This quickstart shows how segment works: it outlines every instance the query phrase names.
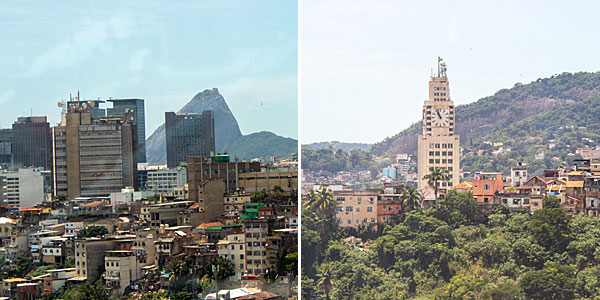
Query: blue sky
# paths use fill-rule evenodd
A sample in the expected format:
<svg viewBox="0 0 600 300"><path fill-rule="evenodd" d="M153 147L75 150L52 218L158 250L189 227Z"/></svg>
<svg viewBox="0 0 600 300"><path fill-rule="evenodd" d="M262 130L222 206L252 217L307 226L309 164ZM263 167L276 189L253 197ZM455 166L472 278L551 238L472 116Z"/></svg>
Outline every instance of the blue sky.
<svg viewBox="0 0 600 300"><path fill-rule="evenodd" d="M517 82L528 83L538 78L564 72L600 71L598 27L598 14L600 3L589 1L383 1L302 0L301 5L301 91L302 95L301 128L302 143L337 140L351 142L378 142L399 132L420 119L423 102L426 98L431 69L436 67L437 57L442 56L447 62L451 97L456 104L466 104L492 94L501 89L511 87Z"/></svg>
<svg viewBox="0 0 600 300"><path fill-rule="evenodd" d="M47 115L52 126L60 120L60 112L56 102L80 91L82 99L133 98L145 98L147 138L163 122L165 111L177 111L197 93L206 89L216 87L221 91L235 116L244 134L265 130L289 137L297 138L297 72L298 68L297 1L72 1L67 4L63 1L2 1L0 7L0 101L0 128L10 127L18 116Z"/></svg>

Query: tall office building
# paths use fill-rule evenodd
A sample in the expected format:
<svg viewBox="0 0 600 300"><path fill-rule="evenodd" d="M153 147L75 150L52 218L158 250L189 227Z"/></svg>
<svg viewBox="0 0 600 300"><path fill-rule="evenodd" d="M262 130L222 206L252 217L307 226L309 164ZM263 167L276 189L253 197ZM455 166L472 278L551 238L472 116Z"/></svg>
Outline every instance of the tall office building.
<svg viewBox="0 0 600 300"><path fill-rule="evenodd" d="M195 156L203 156L207 157L214 153L215 149L214 119L212 111L208 110L200 114L176 114L173 112L166 112L165 115L167 158L167 167L172 168L177 166L182 162L186 162L188 157Z"/></svg>
<svg viewBox="0 0 600 300"><path fill-rule="evenodd" d="M144 99L111 99L107 101L112 103L113 107L111 108L107 108L107 117L122 117L129 113L133 118L133 124L136 126L137 136L136 154L138 163L142 163L146 162L146 151L145 120Z"/></svg>
<svg viewBox="0 0 600 300"><path fill-rule="evenodd" d="M65 194L71 198L82 196L106 196L113 192L120 192L123 187L137 187L137 164L135 152L135 146L137 140L135 126L130 118L108 117L93 121L91 111L85 102L73 101L67 103L67 110L64 117L64 122L57 126L53 127L54 194Z"/></svg>
<svg viewBox="0 0 600 300"><path fill-rule="evenodd" d="M46 116L32 116L30 117L19 117L16 122L12 124L12 134L13 138L12 145L12 152L13 168L16 169L27 167L31 167L35 168L42 167L47 170L51 170L51 155L52 151L50 133L50 128Z"/></svg>
<svg viewBox="0 0 600 300"><path fill-rule="evenodd" d="M0 129L0 168L4 170L12 170L12 129Z"/></svg>
<svg viewBox="0 0 600 300"><path fill-rule="evenodd" d="M443 189L449 189L459 184L460 152L460 136L455 134L455 108L449 94L449 84L446 72L446 64L439 59L437 76L431 76L429 83L429 99L424 102L423 109L423 114L422 133L418 138L418 186L421 190L427 187L428 183L422 178L428 174L430 167L441 167L446 168L449 172L450 182L438 182L439 187Z"/></svg>

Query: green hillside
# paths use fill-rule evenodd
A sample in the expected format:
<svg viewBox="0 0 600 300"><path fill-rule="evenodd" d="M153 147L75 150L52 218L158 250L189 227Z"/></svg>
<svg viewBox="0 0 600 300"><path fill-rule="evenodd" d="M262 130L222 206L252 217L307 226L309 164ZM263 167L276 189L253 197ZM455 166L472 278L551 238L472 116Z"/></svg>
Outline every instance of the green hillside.
<svg viewBox="0 0 600 300"><path fill-rule="evenodd" d="M505 128L496 131L477 142L464 145L463 153L483 151L482 155L466 156L462 161L462 168L466 171L495 171L508 173L511 166L520 161L527 162L531 175L541 175L544 169L554 169L561 165L570 165L573 159L581 157L575 154L576 149L586 146L596 146L600 140L600 124L597 119L600 114L600 96L594 95L583 101L567 104L511 124ZM501 147L512 150L500 156L495 156L491 153ZM544 159L535 159L535 154L544 153ZM494 143L504 143L501 145L492 146Z"/></svg>
<svg viewBox="0 0 600 300"><path fill-rule="evenodd" d="M265 161L268 161L270 156L277 156L286 158L290 156L290 154L297 153L298 145L297 140L290 138L282 137L270 132L263 131L242 136L225 149L232 157L237 157L243 160L249 160L255 158L261 158Z"/></svg>

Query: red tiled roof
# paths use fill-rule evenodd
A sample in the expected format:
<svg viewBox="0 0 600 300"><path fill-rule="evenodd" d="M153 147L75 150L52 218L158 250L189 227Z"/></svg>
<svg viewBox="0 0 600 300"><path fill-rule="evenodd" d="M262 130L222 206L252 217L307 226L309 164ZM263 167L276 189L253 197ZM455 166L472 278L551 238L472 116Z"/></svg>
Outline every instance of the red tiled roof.
<svg viewBox="0 0 600 300"><path fill-rule="evenodd" d="M100 200L98 201L94 201L90 203L88 203L82 206L85 207L96 207L104 203L104 201Z"/></svg>
<svg viewBox="0 0 600 300"><path fill-rule="evenodd" d="M235 298L238 299L250 299L261 300L276 299L280 296L279 295L269 292L265 291L261 291L261 292L255 294L247 295L241 297Z"/></svg>
<svg viewBox="0 0 600 300"><path fill-rule="evenodd" d="M19 208L19 211L40 211L43 209L41 208Z"/></svg>
<svg viewBox="0 0 600 300"><path fill-rule="evenodd" d="M202 229L210 227L224 226L225 225L219 222L210 222L208 223L204 223L197 226L196 229Z"/></svg>

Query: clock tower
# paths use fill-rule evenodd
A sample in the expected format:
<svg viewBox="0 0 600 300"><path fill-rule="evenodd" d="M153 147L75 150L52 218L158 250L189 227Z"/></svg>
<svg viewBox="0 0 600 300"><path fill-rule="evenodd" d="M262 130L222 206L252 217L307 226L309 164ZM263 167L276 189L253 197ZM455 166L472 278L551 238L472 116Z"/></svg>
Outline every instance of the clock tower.
<svg viewBox="0 0 600 300"><path fill-rule="evenodd" d="M424 102L423 111L422 133L418 138L418 186L419 190L425 189L428 185L427 181L422 178L429 173L429 167L441 167L446 168L449 172L450 182L438 182L438 187L442 190L448 190L459 184L460 152L460 142L459 135L455 135L455 109L453 101L450 99L448 79L446 73L446 64L438 57L438 71L436 75L432 76L429 81L429 98Z"/></svg>

